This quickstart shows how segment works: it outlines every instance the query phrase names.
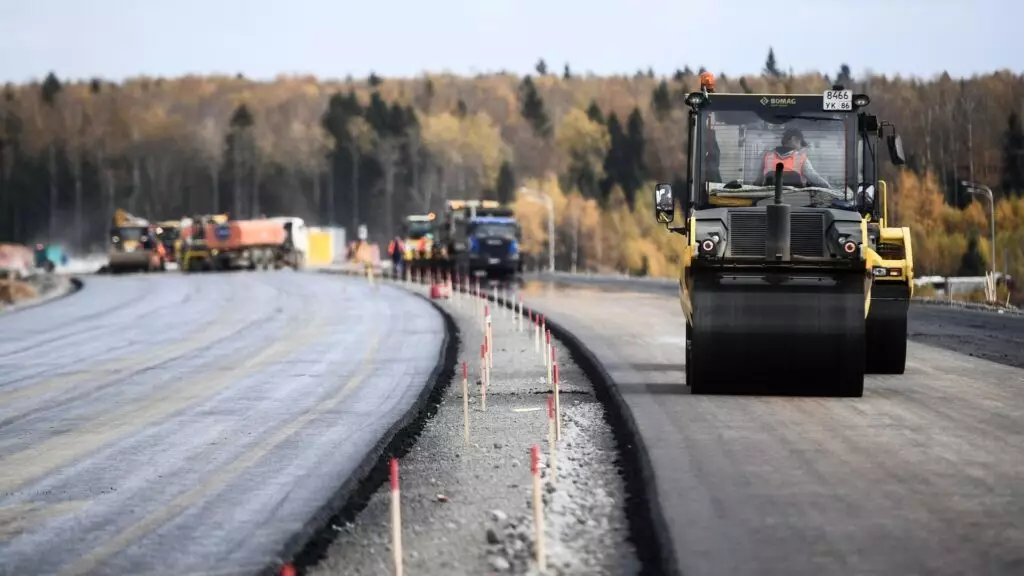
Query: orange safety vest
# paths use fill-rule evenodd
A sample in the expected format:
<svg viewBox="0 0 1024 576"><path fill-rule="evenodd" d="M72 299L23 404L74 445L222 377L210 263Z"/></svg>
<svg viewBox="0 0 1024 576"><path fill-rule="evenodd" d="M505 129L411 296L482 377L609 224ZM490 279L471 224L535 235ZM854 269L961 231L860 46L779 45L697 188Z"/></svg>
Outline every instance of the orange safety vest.
<svg viewBox="0 0 1024 576"><path fill-rule="evenodd" d="M398 249L398 245L396 241L392 240L389 244L389 248L388 249L389 255L393 256Z"/></svg>
<svg viewBox="0 0 1024 576"><path fill-rule="evenodd" d="M421 237L418 242L418 251L423 254L426 250L427 244L426 237Z"/></svg>
<svg viewBox="0 0 1024 576"><path fill-rule="evenodd" d="M795 172L799 174L802 180L806 179L804 173L804 166L807 160L807 154L802 151L796 151L784 156L779 154L774 149L765 154L763 174L774 173L776 164L782 163L784 172Z"/></svg>

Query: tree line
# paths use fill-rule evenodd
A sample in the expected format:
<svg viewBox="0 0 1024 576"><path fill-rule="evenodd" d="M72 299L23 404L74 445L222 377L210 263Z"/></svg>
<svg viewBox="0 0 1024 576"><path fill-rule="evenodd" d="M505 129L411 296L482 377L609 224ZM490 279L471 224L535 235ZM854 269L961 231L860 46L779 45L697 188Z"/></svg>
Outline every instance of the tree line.
<svg viewBox="0 0 1024 576"><path fill-rule="evenodd" d="M153 219L226 211L237 217L277 214L298 215L313 224L351 227L364 222L378 240L396 232L403 214L439 210L448 198L493 198L512 203L521 184L554 180L562 191L607 212L618 193L629 209L636 209L639 192L653 181L679 182L686 172L685 94L697 88L700 68L684 67L663 78L646 69L619 76L579 75L565 65L561 74L553 73L542 59L525 78L502 72L468 77L429 75L411 79L369 78L326 81L310 77L282 77L270 82L255 82L242 77L133 78L122 83L62 80L53 72L39 82L5 86L0 101L0 241L57 241L83 249L103 245L110 215L117 206ZM785 70L772 51L761 74L735 77L717 73L718 92L817 93L837 82L872 96L871 110L897 125L904 139L912 175L935 184L946 204L960 211L973 201L958 183L964 179L990 184L999 200L1024 194L1024 76L1003 71L956 80L945 74L929 79L853 75L846 64L833 73L797 74ZM885 167L887 179L899 185L894 167ZM914 206L904 206L901 213L913 219Z"/></svg>

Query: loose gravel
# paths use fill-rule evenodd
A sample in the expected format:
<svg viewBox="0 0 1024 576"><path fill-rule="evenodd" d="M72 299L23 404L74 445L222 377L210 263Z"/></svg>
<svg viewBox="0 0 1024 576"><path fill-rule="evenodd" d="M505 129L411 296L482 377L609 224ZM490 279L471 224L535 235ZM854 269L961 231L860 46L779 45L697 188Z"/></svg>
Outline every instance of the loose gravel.
<svg viewBox="0 0 1024 576"><path fill-rule="evenodd" d="M462 335L460 357L468 362L470 443L464 441L461 368L413 448L400 462L402 533L405 574L541 574L535 562L535 529L532 512L531 445L541 448L547 575L626 575L639 573L640 564L629 536L624 504L624 484L618 470L614 438L588 380L557 341L555 345L561 385L562 437L558 443L555 479L549 468L547 399L550 395L542 353L535 349L532 330L518 331L513 312L490 303L494 347L493 370L486 394L486 412L481 405L480 348L483 338L482 301L458 294L443 306L454 316ZM309 575L377 575L393 573L389 486L383 485L349 524L333 527L338 532L323 561L308 570ZM407 285L409 289L428 293L423 286Z"/></svg>

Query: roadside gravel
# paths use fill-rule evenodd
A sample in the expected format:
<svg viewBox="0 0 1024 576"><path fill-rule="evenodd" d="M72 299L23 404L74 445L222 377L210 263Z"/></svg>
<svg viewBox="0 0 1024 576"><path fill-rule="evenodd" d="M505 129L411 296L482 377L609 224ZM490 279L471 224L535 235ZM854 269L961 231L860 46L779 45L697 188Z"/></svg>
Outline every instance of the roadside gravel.
<svg viewBox="0 0 1024 576"><path fill-rule="evenodd" d="M483 341L482 318L468 295L459 295L445 306L460 327L462 343L461 358L469 363L470 445L464 443L461 369L411 451L400 461L404 562L407 574L539 574L534 559L535 534L531 504L530 448L535 443L542 449L548 575L626 575L639 573L639 563L629 537L624 504L624 484L616 466L615 442L589 382L556 341L555 345L561 379L562 437L558 443L557 478L553 483L547 465L549 453L546 405L549 394L542 354L535 350L532 331L518 332L513 312L491 306L494 346L493 369L483 412L480 400L480 346ZM337 535L324 560L307 572L318 575L376 575L393 573L390 525L390 492L387 485L381 487L352 521L336 527ZM426 291L425 287L409 285L409 289Z"/></svg>

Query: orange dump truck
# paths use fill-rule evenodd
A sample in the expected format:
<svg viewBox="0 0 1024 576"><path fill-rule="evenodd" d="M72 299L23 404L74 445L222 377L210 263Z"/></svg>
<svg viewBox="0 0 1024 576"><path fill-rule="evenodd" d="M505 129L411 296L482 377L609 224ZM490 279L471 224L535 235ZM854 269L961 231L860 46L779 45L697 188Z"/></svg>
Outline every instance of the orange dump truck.
<svg viewBox="0 0 1024 576"><path fill-rule="evenodd" d="M265 219L252 220L232 220L221 223L207 222L192 229L186 257L189 262L188 269L226 270L241 269L255 270L288 267L298 268L301 262L295 246L289 224Z"/></svg>

